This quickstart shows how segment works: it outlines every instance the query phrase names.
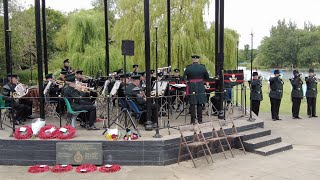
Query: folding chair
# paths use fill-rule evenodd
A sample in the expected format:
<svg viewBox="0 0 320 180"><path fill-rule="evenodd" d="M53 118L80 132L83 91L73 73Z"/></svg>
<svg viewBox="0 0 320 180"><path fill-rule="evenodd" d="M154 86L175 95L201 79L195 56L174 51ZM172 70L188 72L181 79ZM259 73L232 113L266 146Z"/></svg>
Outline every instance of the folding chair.
<svg viewBox="0 0 320 180"><path fill-rule="evenodd" d="M68 121L68 116L67 118L67 122L69 125L70 123L72 127L75 127L76 126L75 123L77 116L82 113L86 113L89 112L85 110L79 111L74 111L72 108L68 99L64 97L63 99L64 99L67 109L68 115L70 115L71 116L69 120ZM86 121L86 126L88 126L87 122L87 118ZM70 121L71 119L71 123Z"/></svg>
<svg viewBox="0 0 320 180"><path fill-rule="evenodd" d="M11 111L11 107L6 107L5 104L5 100L4 102L3 97L4 96L0 95L0 114L1 112L0 117L0 128L2 128L3 122L6 121L7 118L9 118L11 122L11 120L10 111ZM2 110L4 110L4 112L2 115ZM9 125L3 124L7 126Z"/></svg>
<svg viewBox="0 0 320 180"><path fill-rule="evenodd" d="M223 135L224 135L229 139L227 140L231 139L233 141L238 140L241 146L240 150L241 149L242 149L244 153L245 155L246 153L246 152L242 142L242 139L241 139L244 135L239 134L235 125L232 119L230 119L230 120L232 124L231 133L227 134L226 134L220 119L218 120L220 127L221 133L223 133ZM228 141L229 149L231 149L230 143ZM233 152L232 155L234 158ZM224 121L226 121L225 119Z"/></svg>
<svg viewBox="0 0 320 180"><path fill-rule="evenodd" d="M195 168L196 168L196 164L195 164L193 156L191 152L190 148L197 148L201 147L204 153L206 159L209 165L209 160L208 160L206 151L203 146L205 146L208 151L210 156L213 162L213 158L211 154L210 150L208 146L208 142L206 141L201 141L198 134L194 127L194 125L185 125L183 126L179 126L180 136L181 134L180 140L179 147L178 162L179 165L180 161L183 146L184 148L185 146L191 159ZM184 134L187 130L188 132L193 131L193 136L192 140L186 140L188 139Z"/></svg>
<svg viewBox="0 0 320 180"><path fill-rule="evenodd" d="M226 140L228 146L231 154L233 156L232 150L229 143L227 136L223 133L219 134L217 130L216 130L212 121L210 122L208 122L200 124L198 122L198 126L200 139L201 141L202 139L208 142L209 143L211 143L211 151L213 148L213 146L215 142L218 142L219 144L220 149L224 155L224 156L227 160L227 156L225 152L225 151L221 142L221 140ZM206 137L204 135L203 130L204 128L208 128L212 129L211 134L210 136Z"/></svg>

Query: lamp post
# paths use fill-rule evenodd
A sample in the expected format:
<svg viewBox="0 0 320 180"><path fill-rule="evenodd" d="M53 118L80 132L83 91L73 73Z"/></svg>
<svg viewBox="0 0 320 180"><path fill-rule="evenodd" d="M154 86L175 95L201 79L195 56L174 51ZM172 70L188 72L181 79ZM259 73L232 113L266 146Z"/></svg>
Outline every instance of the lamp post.
<svg viewBox="0 0 320 180"><path fill-rule="evenodd" d="M109 75L110 71L109 50L109 33L108 24L109 26L108 19L108 0L104 0L104 7L105 23L105 45L106 43L105 52L105 71L107 78Z"/></svg>
<svg viewBox="0 0 320 180"><path fill-rule="evenodd" d="M170 1L172 0L167 0L167 25L168 41L168 67L171 66L171 6Z"/></svg>
<svg viewBox="0 0 320 180"><path fill-rule="evenodd" d="M250 36L251 34L251 62L250 71L251 83L253 79L252 73L253 75L253 65L252 67L253 61L253 32L251 32ZM255 120L252 116L252 107L251 94L250 96L250 116L248 120L250 122L256 121ZM252 89L251 84L250 83L250 93Z"/></svg>
<svg viewBox="0 0 320 180"><path fill-rule="evenodd" d="M47 32L46 15L46 0L42 0L42 22L43 28L42 26L43 32L43 48L44 64L45 74L48 74L48 56L47 39Z"/></svg>

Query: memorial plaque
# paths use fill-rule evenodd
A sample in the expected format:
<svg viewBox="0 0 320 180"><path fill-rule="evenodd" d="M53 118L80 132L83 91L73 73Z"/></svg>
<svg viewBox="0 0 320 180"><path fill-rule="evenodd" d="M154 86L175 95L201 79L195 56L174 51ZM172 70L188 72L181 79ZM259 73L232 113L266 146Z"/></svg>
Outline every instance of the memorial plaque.
<svg viewBox="0 0 320 180"><path fill-rule="evenodd" d="M102 143L74 143L60 142L56 144L56 164L69 164L74 165L89 164L102 165L103 161L103 156Z"/></svg>

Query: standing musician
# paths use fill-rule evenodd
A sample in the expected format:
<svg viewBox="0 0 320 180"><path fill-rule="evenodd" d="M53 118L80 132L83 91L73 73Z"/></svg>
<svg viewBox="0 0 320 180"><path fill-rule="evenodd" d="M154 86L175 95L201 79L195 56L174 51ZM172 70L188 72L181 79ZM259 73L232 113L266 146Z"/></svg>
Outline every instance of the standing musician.
<svg viewBox="0 0 320 180"><path fill-rule="evenodd" d="M55 80L52 73L45 75L45 77L46 81L44 85L45 88L51 80L52 83L48 90L48 94L50 98L54 101L59 102L57 103L56 112L60 114L64 112L65 103L63 99L61 97L60 99L58 98L61 93L62 89L64 85L65 84L58 84Z"/></svg>
<svg viewBox="0 0 320 180"><path fill-rule="evenodd" d="M251 92L250 96L251 102L251 109L257 116L259 115L260 103L263 99L262 90L262 83L260 77L258 76L258 72L253 72L252 76L253 78L251 82L249 82L251 85Z"/></svg>
<svg viewBox="0 0 320 180"><path fill-rule="evenodd" d="M12 74L8 75L7 74L8 82L7 84L3 86L3 91L2 96L3 94L3 99L5 102L5 106L9 107L13 107L13 110L16 112L15 123L17 125L21 124L24 121L31 115L30 112L30 110L32 114L32 107L29 106L20 102L14 101L16 100L12 97L14 92L16 92L15 89L15 88L19 82L18 80L18 76L16 74Z"/></svg>
<svg viewBox="0 0 320 180"><path fill-rule="evenodd" d="M191 55L193 63L192 64L187 66L184 73L183 78L184 79L186 78L188 82L187 92L188 98L190 105L191 120L191 124L194 124L195 122L196 115L195 108L197 105L197 115L198 123L202 123L202 114L203 106L207 101L207 97L205 93L204 80L205 80L209 79L209 75L205 65L199 63L200 56L196 55Z"/></svg>
<svg viewBox="0 0 320 180"><path fill-rule="evenodd" d="M75 111L79 111L84 110L88 111L86 114L87 121L88 123L86 127L87 127L87 130L99 130L99 129L95 127L94 123L96 122L96 107L91 103L83 99L80 92L77 87L77 86L75 82L75 76L71 74L66 77L66 81L67 85L65 88L64 93L64 97L68 99L70 103L73 110Z"/></svg>
<svg viewBox="0 0 320 180"><path fill-rule="evenodd" d="M269 94L271 106L272 121L281 120L279 117L279 110L283 93L283 86L284 82L282 81L281 76L279 70L274 70L274 77L273 77L269 79L270 85L270 92Z"/></svg>
<svg viewBox="0 0 320 180"><path fill-rule="evenodd" d="M126 89L125 95L129 98L136 104L140 111L147 110L146 102L146 98L145 93L141 90L140 85L140 75L133 75L131 76L131 80ZM151 116L151 121L153 125L153 127L156 127L157 114L156 110L156 106L155 104L151 104L152 115ZM147 112L144 112L141 117L139 123L141 124L145 124L145 126L149 125L151 124L146 124L147 120Z"/></svg>
<svg viewBox="0 0 320 180"><path fill-rule="evenodd" d="M309 76L305 78L307 89L306 93L307 101L307 113L310 119L312 117L317 117L316 114L316 107L317 89L317 79L315 76L314 69L309 69Z"/></svg>
<svg viewBox="0 0 320 180"><path fill-rule="evenodd" d="M133 69L132 74L134 75L138 74L138 70L139 66L138 64L134 64L132 67Z"/></svg>
<svg viewBox="0 0 320 180"><path fill-rule="evenodd" d="M294 70L293 72L294 78L292 79L290 79L292 86L292 90L291 94L292 100L292 113L293 119L301 119L299 116L300 107L301 103L301 99L302 100L304 95L303 94L303 87L302 89L303 82L301 78L301 75L298 70Z"/></svg>
<svg viewBox="0 0 320 180"><path fill-rule="evenodd" d="M72 74L73 72L72 67L71 69L69 59L65 59L63 63L64 63L64 67L61 68L61 71L64 71L68 73L66 74Z"/></svg>

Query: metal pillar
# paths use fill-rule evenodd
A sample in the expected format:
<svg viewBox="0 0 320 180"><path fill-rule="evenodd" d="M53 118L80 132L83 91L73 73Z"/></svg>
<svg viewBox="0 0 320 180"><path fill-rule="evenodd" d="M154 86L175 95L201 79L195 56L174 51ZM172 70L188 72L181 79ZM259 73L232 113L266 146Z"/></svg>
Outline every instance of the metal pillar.
<svg viewBox="0 0 320 180"><path fill-rule="evenodd" d="M46 16L46 0L42 0L42 24L43 28L42 26L43 32L42 30L43 34L43 48L44 62L45 74L48 74L48 56L47 39L47 33Z"/></svg>
<svg viewBox="0 0 320 180"><path fill-rule="evenodd" d="M150 121L151 117L151 101L150 97L151 93L151 87L150 68L150 17L149 0L144 0L144 17L145 43L145 59L146 79L146 87L147 107L147 120L145 128L147 131L151 131L153 128L152 122Z"/></svg>
<svg viewBox="0 0 320 180"><path fill-rule="evenodd" d="M38 76L39 92L40 112L40 118L45 119L44 108L44 104L43 85L43 75L42 56L42 51L41 32L41 12L40 14L41 9L40 4L40 0L35 0L35 19L36 33L36 37L37 55L38 72Z"/></svg>
<svg viewBox="0 0 320 180"><path fill-rule="evenodd" d="M10 31L9 24L9 13L8 4L8 0L3 0L4 17L4 25L5 39L5 43L6 59L6 74L10 74L11 70L11 66L10 51L10 39L9 35Z"/></svg>
<svg viewBox="0 0 320 180"><path fill-rule="evenodd" d="M108 19L108 0L104 0L104 7L105 23L105 45L106 43L105 52L105 70L106 76L109 76L110 72L110 64L109 57L110 59L109 54L109 31L108 24L109 26Z"/></svg>
<svg viewBox="0 0 320 180"><path fill-rule="evenodd" d="M224 0L216 0L215 3L215 62L216 60L215 66L216 72L216 76L219 79L217 83L216 93L218 93L220 97L219 100L219 109L222 109L223 106L224 82L223 72L224 68Z"/></svg>
<svg viewBox="0 0 320 180"><path fill-rule="evenodd" d="M167 0L167 25L168 41L168 58L167 56L168 60L168 67L171 66L171 8L170 1L172 0Z"/></svg>
<svg viewBox="0 0 320 180"><path fill-rule="evenodd" d="M249 35L251 35L251 61L250 74L251 72L250 77L251 81L253 81L253 75L252 77L253 71L253 65L252 67L253 63L253 32ZM256 120L253 118L252 117L252 102L250 97L250 110L249 114L250 114L248 121L252 122ZM250 93L251 91L251 83L250 85Z"/></svg>

